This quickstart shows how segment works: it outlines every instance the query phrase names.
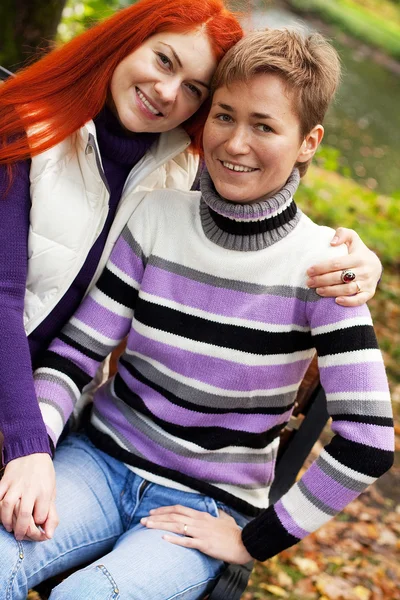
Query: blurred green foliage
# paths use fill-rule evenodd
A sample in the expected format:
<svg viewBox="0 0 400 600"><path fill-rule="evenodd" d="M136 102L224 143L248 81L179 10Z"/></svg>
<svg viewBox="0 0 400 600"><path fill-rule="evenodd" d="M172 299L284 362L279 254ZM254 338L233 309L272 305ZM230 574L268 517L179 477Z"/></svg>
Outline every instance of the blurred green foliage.
<svg viewBox="0 0 400 600"><path fill-rule="evenodd" d="M101 20L111 15L117 10L134 3L135 0L68 0L65 8L63 12L63 16L58 28L58 41L62 42L66 42L92 25Z"/></svg>
<svg viewBox="0 0 400 600"><path fill-rule="evenodd" d="M389 0L289 0L289 4L295 9L302 13L313 12L319 15L325 21L338 25L340 29L365 42L376 46L395 58L400 60L400 7L398 2L395 3Z"/></svg>

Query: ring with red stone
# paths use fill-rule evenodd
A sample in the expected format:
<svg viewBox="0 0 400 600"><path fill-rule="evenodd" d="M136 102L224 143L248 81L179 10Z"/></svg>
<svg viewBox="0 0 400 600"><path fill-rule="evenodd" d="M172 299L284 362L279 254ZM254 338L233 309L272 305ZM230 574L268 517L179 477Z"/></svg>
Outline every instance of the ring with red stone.
<svg viewBox="0 0 400 600"><path fill-rule="evenodd" d="M341 281L344 283L349 283L355 280L356 279L356 275L353 270L348 269L347 270L343 270L341 274Z"/></svg>

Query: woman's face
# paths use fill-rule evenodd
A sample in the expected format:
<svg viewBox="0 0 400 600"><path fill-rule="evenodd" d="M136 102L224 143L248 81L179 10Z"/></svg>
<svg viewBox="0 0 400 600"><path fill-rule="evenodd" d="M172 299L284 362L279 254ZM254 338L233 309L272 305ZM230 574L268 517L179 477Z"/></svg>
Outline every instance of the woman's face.
<svg viewBox="0 0 400 600"><path fill-rule="evenodd" d="M196 112L209 93L209 86L216 64L208 37L201 30L185 34L175 33L159 33L149 38L135 51L122 60L116 68L111 79L110 89L114 108L122 125L131 132L164 132L174 128L185 121Z"/></svg>

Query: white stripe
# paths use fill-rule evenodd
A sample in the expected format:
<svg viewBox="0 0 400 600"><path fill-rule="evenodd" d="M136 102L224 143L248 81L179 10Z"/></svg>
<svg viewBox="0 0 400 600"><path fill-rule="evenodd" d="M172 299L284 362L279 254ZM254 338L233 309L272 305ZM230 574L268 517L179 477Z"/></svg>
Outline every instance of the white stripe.
<svg viewBox="0 0 400 600"><path fill-rule="evenodd" d="M335 469L351 479L364 484L369 485L376 481L376 478L375 478L354 470L344 465L331 456L324 448L319 456L325 460L329 464L335 468Z"/></svg>
<svg viewBox="0 0 400 600"><path fill-rule="evenodd" d="M258 321L255 320L232 317L206 311L185 305L175 301L147 293L142 290L140 293L140 297L147 301L156 305L167 307L183 313L205 319L212 322L238 326L245 327L251 330L273 332L271 333L282 332L298 331L305 332L310 331L310 328L292 324L284 325ZM252 331L249 331L250 336Z"/></svg>
<svg viewBox="0 0 400 600"><path fill-rule="evenodd" d="M135 356L147 362L164 374L172 378L177 382L183 383L189 386L194 387L201 391L207 392L215 395L222 394L227 397L238 398L253 397L262 395L267 397L292 392L296 392L299 386L300 382L285 386L268 389L254 389L248 392L244 391L230 390L214 386L193 378L185 376L173 371L163 364L153 359L138 352L130 350L126 348L125 353L128 355Z"/></svg>
<svg viewBox="0 0 400 600"><path fill-rule="evenodd" d="M134 319L132 325L132 329L141 335L151 340L175 347L180 350L229 361L247 366L263 366L286 365L305 360L311 360L315 353L314 348L289 354L259 355L197 341L163 331L143 324Z"/></svg>
<svg viewBox="0 0 400 600"><path fill-rule="evenodd" d="M107 269L110 271L120 279L131 287L137 290L140 288L140 284L132 277L123 271L117 266L110 261L107 264Z"/></svg>
<svg viewBox="0 0 400 600"><path fill-rule="evenodd" d="M65 424L58 410L47 403L39 401L39 405L43 419L44 423L53 431L56 436L57 441L62 432Z"/></svg>
<svg viewBox="0 0 400 600"><path fill-rule="evenodd" d="M369 401L386 402L390 403L391 401L390 392L372 392L368 391L364 392L346 392L338 392L326 394L327 401Z"/></svg>
<svg viewBox="0 0 400 600"><path fill-rule="evenodd" d="M125 306L117 302L102 292L99 288L95 287L91 293L90 296L93 300L101 306L105 308L119 316L127 318L132 318L133 313L133 309Z"/></svg>
<svg viewBox="0 0 400 600"><path fill-rule="evenodd" d="M311 533L320 527L332 518L332 516L322 511L305 497L296 483L281 499L282 504L296 524L307 532Z"/></svg>
<svg viewBox="0 0 400 600"><path fill-rule="evenodd" d="M44 375L51 376L54 382L57 383L57 379L62 381L66 383L71 390L77 400L80 397L81 393L79 389L76 385L72 379L62 372L52 368L44 367L36 369L34 379L36 378L36 375ZM40 385L41 381L37 378L37 384Z"/></svg>
<svg viewBox="0 0 400 600"><path fill-rule="evenodd" d="M332 355L327 355L318 359L318 364L320 368L327 367L366 363L382 363L382 356L379 349L367 349L363 350L351 351Z"/></svg>
<svg viewBox="0 0 400 600"><path fill-rule="evenodd" d="M69 323L87 335L104 345L109 346L116 346L125 338L120 338L114 339L104 335L97 330L89 326L84 322L79 320L72 316Z"/></svg>
<svg viewBox="0 0 400 600"><path fill-rule="evenodd" d="M338 321L325 325L317 327L312 329L312 334L314 335L327 333L341 329L349 328L355 326L372 325L372 321L370 316L365 315L363 316L355 317Z"/></svg>

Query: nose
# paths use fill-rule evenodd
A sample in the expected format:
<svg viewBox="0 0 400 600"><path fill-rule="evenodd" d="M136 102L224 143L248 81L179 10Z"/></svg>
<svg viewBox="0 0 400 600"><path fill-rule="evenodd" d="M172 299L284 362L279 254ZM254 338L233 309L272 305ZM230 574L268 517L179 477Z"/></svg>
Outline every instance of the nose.
<svg viewBox="0 0 400 600"><path fill-rule="evenodd" d="M167 104L172 104L175 100L178 94L181 82L176 78L167 78L159 81L155 83L154 88L156 92L162 101Z"/></svg>
<svg viewBox="0 0 400 600"><path fill-rule="evenodd" d="M225 142L225 148L226 152L233 156L234 155L246 154L249 152L250 148L249 144L248 133L244 127L237 126L230 130L229 138Z"/></svg>

